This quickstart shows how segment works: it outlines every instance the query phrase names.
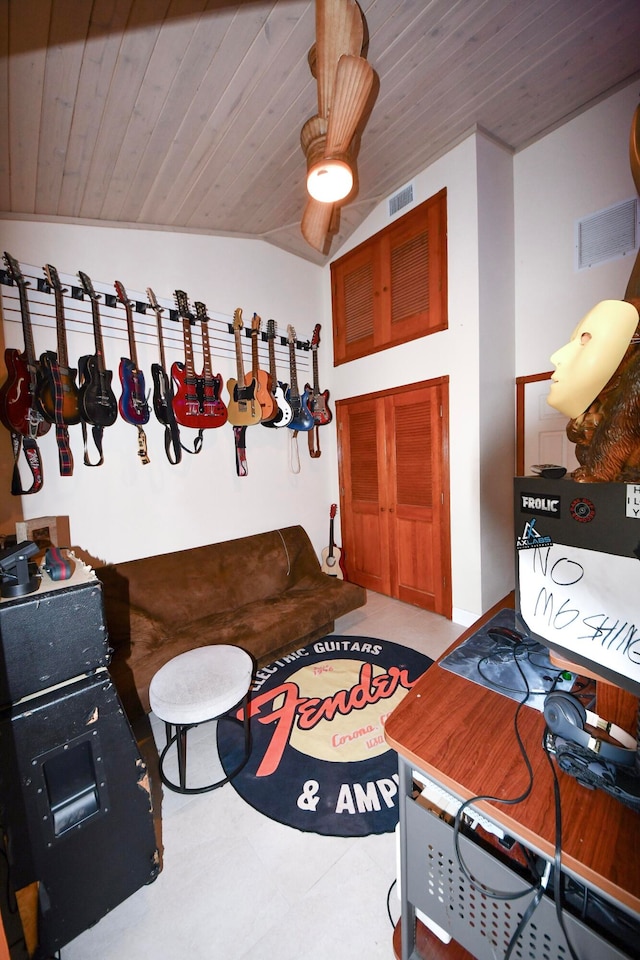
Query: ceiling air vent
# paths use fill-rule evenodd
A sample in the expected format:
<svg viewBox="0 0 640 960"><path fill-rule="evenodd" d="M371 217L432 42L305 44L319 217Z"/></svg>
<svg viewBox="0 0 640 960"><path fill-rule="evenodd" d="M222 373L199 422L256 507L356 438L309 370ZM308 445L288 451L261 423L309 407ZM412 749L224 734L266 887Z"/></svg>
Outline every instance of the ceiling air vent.
<svg viewBox="0 0 640 960"><path fill-rule="evenodd" d="M633 198L588 216L576 223L576 249L578 270L621 257L637 249L640 232L638 199Z"/></svg>
<svg viewBox="0 0 640 960"><path fill-rule="evenodd" d="M414 187L412 182L402 188L388 200L388 209L390 218L402 209L414 201Z"/></svg>

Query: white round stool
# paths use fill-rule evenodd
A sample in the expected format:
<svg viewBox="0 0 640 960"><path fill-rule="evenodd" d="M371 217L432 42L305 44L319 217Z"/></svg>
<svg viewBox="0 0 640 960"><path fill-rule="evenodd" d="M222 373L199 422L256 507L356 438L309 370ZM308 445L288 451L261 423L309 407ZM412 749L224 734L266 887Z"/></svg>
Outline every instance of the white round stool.
<svg viewBox="0 0 640 960"><path fill-rule="evenodd" d="M251 747L249 717L249 693L254 667L253 659L245 650L233 645L218 644L188 651L175 657L162 666L152 678L149 690L150 706L155 715L165 722L167 742L160 755L159 766L162 783L176 792L194 794L212 790L230 781L245 765L249 757ZM240 722L228 714L243 703L244 753L240 765L224 778L206 786L190 788L186 787L187 733L190 728L205 722L227 718ZM175 742L177 746L179 785L172 782L165 776L163 766L166 753Z"/></svg>

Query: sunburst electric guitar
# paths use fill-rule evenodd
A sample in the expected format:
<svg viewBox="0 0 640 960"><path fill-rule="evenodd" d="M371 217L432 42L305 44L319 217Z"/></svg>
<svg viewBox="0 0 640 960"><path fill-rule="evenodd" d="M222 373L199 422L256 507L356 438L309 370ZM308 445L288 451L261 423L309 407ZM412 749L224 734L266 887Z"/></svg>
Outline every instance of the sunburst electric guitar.
<svg viewBox="0 0 640 960"><path fill-rule="evenodd" d="M261 419L263 423L271 421L278 413L277 405L272 392L271 374L260 368L258 352L258 340L260 333L261 318L254 312L252 322L251 332L252 354L252 368L245 378L245 384L249 384L254 378L256 382L256 395L261 408Z"/></svg>
<svg viewBox="0 0 640 960"><path fill-rule="evenodd" d="M227 388L229 393L228 414L229 422L234 426L247 426L257 424L261 422L262 417L260 404L256 395L256 379L252 378L250 384L246 382L241 340L243 324L241 307L234 311L233 327L235 339L237 378L227 380Z"/></svg>
<svg viewBox="0 0 640 960"><path fill-rule="evenodd" d="M78 389L76 381L77 370L69 367L65 320L64 301L65 288L61 284L57 269L48 263L43 269L46 279L54 294L56 318L57 354L49 351L41 355L40 360L43 376L40 393L40 399L44 415L51 423L56 421L56 393L61 391L61 414L63 422L68 425L80 423L80 415ZM55 384L53 367L57 361L59 385Z"/></svg>

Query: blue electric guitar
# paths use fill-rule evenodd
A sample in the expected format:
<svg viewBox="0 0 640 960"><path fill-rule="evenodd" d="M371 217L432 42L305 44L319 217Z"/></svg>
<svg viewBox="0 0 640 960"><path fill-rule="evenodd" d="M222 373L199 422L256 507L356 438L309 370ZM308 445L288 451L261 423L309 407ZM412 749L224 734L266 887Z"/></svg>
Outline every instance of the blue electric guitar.
<svg viewBox="0 0 640 960"><path fill-rule="evenodd" d="M301 396L298 386L296 360L295 356L296 336L294 328L289 324L288 329L288 338L290 362L290 385L286 393L286 399L292 410L292 420L286 425L291 429L298 431L310 431L314 425L314 419L309 407L309 393L306 389Z"/></svg>
<svg viewBox="0 0 640 960"><path fill-rule="evenodd" d="M138 426L145 424L149 421L150 411L145 389L144 375L138 366L133 319L133 307L121 282L115 281L115 287L119 301L125 306L127 322L130 358L121 358L119 369L119 375L122 386L122 393L118 405L121 416L126 422Z"/></svg>

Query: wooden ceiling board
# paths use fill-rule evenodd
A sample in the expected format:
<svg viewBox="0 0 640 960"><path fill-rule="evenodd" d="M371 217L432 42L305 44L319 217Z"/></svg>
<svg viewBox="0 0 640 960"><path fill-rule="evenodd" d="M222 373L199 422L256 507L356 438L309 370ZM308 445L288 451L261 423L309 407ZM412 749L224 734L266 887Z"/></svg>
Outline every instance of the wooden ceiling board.
<svg viewBox="0 0 640 960"><path fill-rule="evenodd" d="M300 222L306 201L305 160L299 140L302 124L317 111L317 91L306 57L316 35L313 0L53 0L0 0L0 216L34 216L258 237L314 262L327 262L302 239ZM640 3L636 0L362 0L367 54L380 82L362 133L358 164L359 192L342 211L340 227L330 250L333 255L379 201L390 195L471 131L481 128L516 152L627 81L640 77Z"/></svg>

